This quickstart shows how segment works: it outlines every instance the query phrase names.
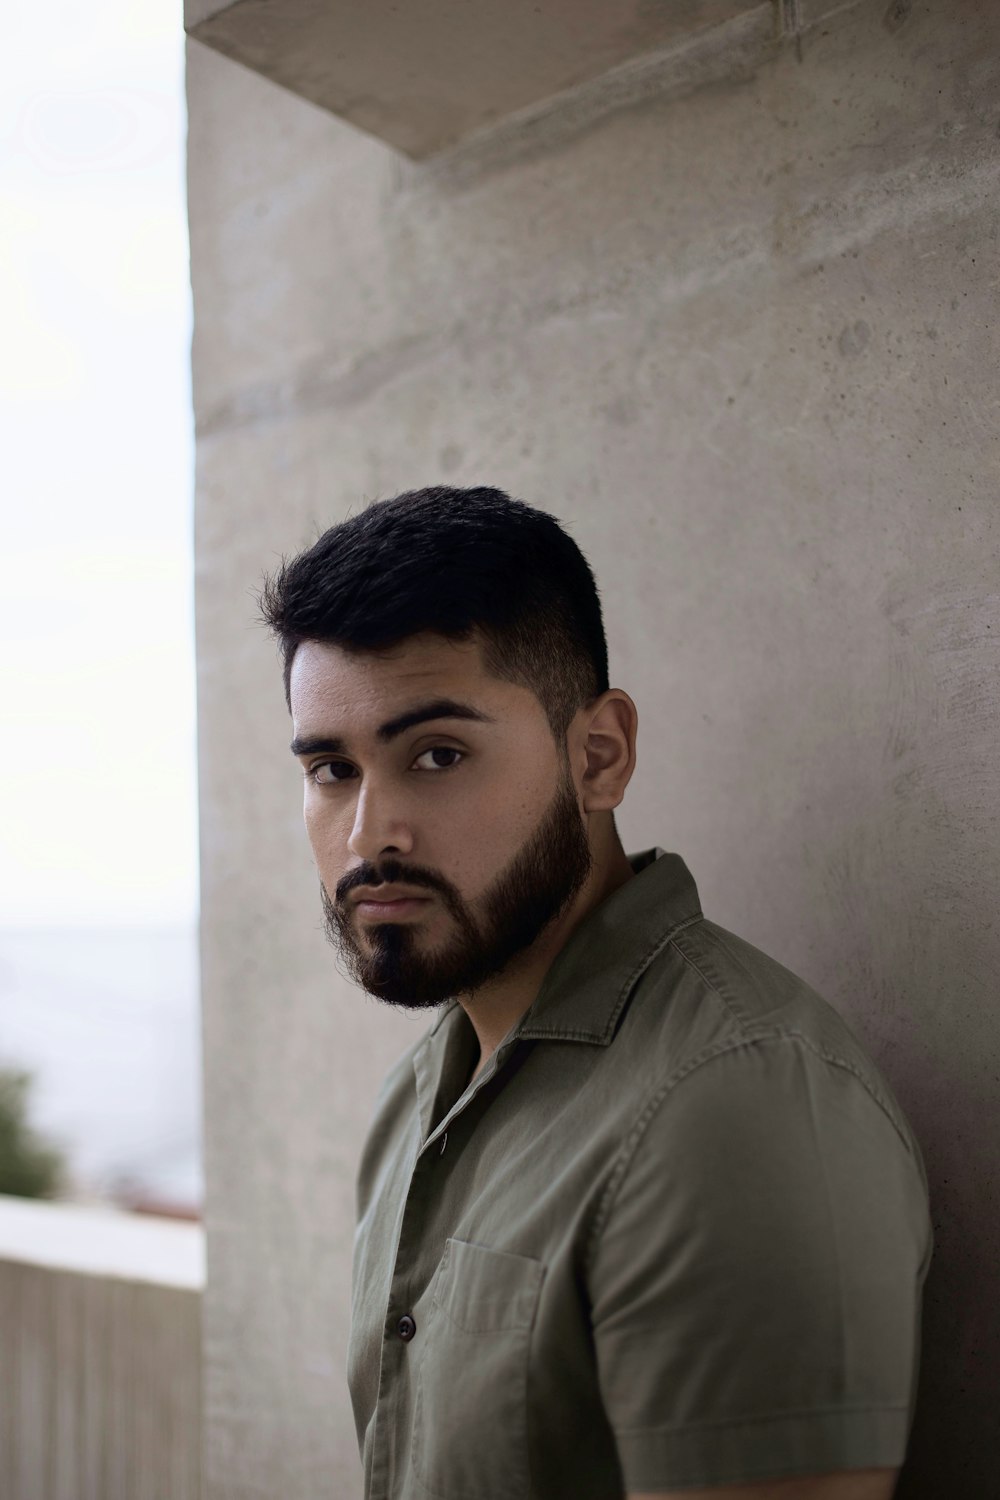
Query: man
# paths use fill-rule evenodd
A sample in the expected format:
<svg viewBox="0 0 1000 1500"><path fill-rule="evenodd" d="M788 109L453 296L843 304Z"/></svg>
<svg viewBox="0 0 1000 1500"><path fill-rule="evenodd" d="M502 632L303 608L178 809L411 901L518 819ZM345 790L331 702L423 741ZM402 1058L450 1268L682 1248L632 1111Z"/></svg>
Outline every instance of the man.
<svg viewBox="0 0 1000 1500"><path fill-rule="evenodd" d="M608 1500L672 1495L817 1500L888 1500L904 1455L916 1395L921 1290L932 1248L925 1177L918 1146L891 1091L840 1017L796 975L702 916L696 887L681 857L656 848L626 857L613 821L635 765L636 706L610 686L600 604L588 563L554 519L494 490L429 488L379 503L333 528L264 585L261 610L283 649L286 690L328 933L360 986L391 1005L435 1011L429 1030L387 1077L360 1162L349 1377L368 1500Z"/></svg>

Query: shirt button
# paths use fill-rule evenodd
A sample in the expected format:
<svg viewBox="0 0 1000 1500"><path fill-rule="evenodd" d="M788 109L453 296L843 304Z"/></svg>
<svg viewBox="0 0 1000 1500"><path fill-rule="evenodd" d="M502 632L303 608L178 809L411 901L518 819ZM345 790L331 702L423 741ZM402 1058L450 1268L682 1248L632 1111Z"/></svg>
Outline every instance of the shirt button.
<svg viewBox="0 0 1000 1500"><path fill-rule="evenodd" d="M410 1341L413 1337L416 1331L416 1324L411 1315L407 1314L401 1317L397 1324L397 1333L400 1339L406 1342Z"/></svg>

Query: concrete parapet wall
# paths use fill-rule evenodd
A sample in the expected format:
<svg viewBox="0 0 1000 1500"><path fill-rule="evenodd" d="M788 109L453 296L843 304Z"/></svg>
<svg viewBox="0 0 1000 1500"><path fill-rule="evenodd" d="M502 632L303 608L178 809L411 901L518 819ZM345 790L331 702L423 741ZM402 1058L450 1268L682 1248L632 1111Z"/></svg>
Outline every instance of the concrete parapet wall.
<svg viewBox="0 0 1000 1500"><path fill-rule="evenodd" d="M199 1500L201 1467L200 1288L196 1271L200 1234L196 1227L139 1223L137 1237L112 1216L0 1198L0 1494L7 1500Z"/></svg>

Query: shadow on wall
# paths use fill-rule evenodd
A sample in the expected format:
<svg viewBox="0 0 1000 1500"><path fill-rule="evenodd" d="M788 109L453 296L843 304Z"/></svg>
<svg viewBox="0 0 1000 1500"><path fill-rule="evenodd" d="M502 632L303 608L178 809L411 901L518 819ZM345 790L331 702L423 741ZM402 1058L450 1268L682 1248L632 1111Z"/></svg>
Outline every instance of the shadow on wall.
<svg viewBox="0 0 1000 1500"><path fill-rule="evenodd" d="M994 932L996 899L990 883L977 873L992 865L982 823L947 820L911 848L906 864L891 880L891 850L908 847L897 820L899 807L890 800L844 837L852 849L840 859L833 850L824 888L846 941L827 928L819 968L839 981L824 988L871 1052L900 1102L920 1144L928 1179L934 1246L922 1302L921 1359L916 1407L907 1457L895 1500L995 1500L1000 1492L1000 1320L996 1317L1000 1214L993 1185L996 1169L989 1125L997 1117L997 1088ZM937 775L961 783L970 757L954 745L943 751L926 735L920 738L921 774L939 758L950 769ZM927 776L920 804L927 822L935 820ZM858 784L856 806L861 806L864 789Z"/></svg>
<svg viewBox="0 0 1000 1500"><path fill-rule="evenodd" d="M1000 1329L996 1315L997 1259L1000 1237L994 1196L991 1209L990 1177L993 1170L982 1149L982 1123L996 1112L996 1097L935 1070L932 1057L923 1061L910 1057L906 1110L921 1146L928 1175L935 1243L923 1299L922 1357L916 1409L908 1456L896 1493L896 1500L932 1500L948 1495L961 1500L989 1500L1000 1494L1000 1390Z"/></svg>

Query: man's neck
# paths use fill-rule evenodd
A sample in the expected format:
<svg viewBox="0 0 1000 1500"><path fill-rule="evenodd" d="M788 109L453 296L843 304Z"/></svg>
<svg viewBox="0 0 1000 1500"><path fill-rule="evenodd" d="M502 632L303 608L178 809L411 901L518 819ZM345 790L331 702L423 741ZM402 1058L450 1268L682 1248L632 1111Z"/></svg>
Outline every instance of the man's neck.
<svg viewBox="0 0 1000 1500"><path fill-rule="evenodd" d="M603 861L596 856L591 874L568 908L520 958L520 962L508 966L504 973L471 996L458 997L475 1031L481 1054L468 1082L473 1081L485 1068L500 1042L531 1006L551 965L578 925L599 905L635 874L616 836Z"/></svg>

